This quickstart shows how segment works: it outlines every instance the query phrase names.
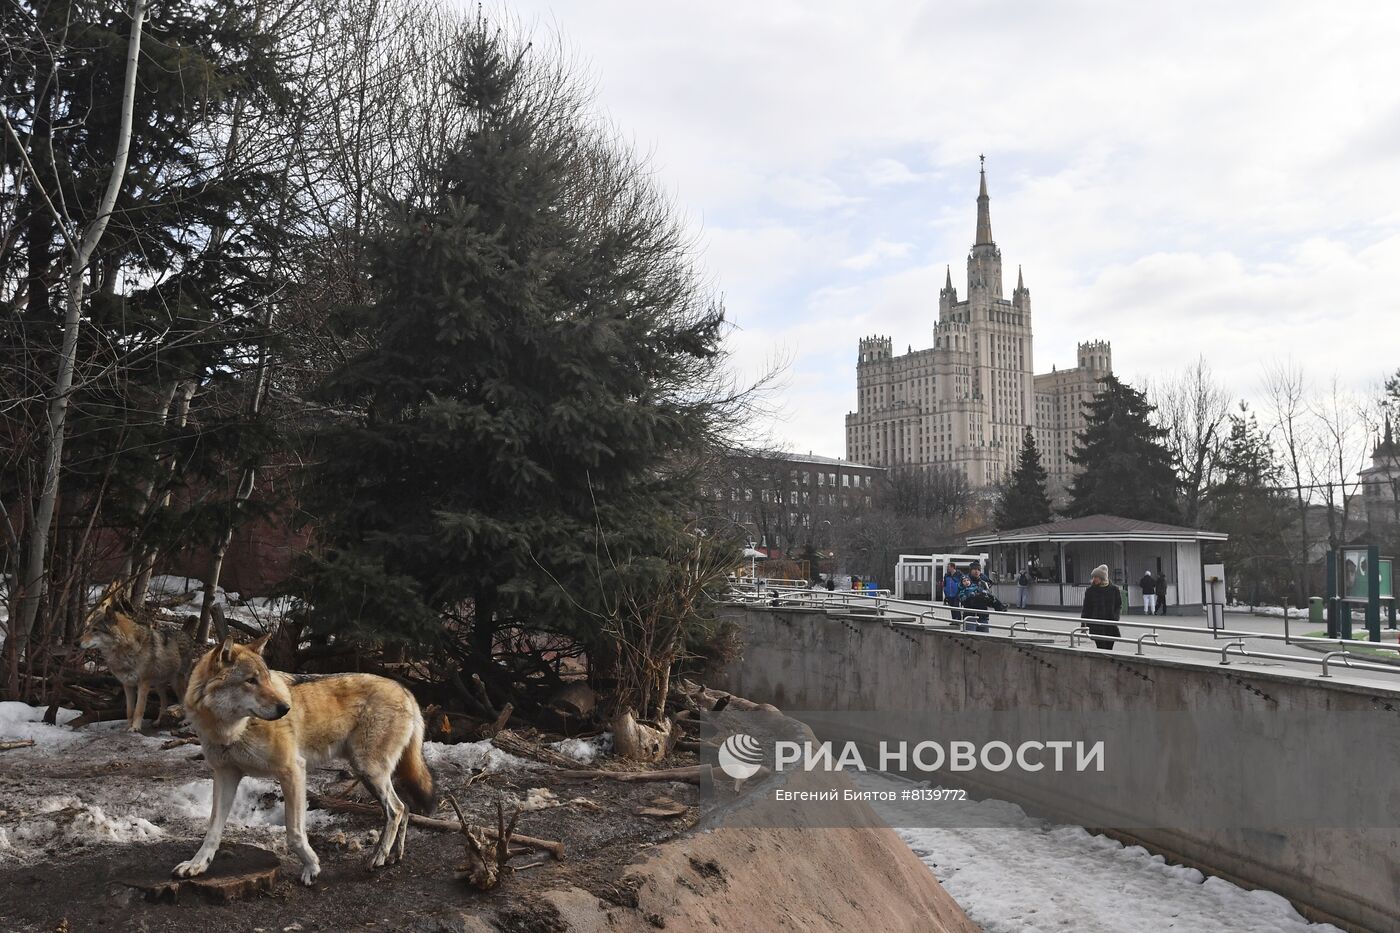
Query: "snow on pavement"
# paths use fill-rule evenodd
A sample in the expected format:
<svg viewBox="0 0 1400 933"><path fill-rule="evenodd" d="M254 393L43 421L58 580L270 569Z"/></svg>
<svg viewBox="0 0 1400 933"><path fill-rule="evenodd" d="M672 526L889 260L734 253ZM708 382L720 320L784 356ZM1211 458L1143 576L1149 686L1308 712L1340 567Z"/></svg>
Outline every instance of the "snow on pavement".
<svg viewBox="0 0 1400 933"><path fill-rule="evenodd" d="M1028 816L1018 805L998 800L959 803L943 817L947 827L895 829L967 913L987 933L1038 933L1042 931L1085 933L1157 933L1161 931L1241 933L1342 933L1330 924L1309 924L1284 897L1264 890L1248 890L1184 866L1170 864L1139 846L1126 846L1106 836L1092 834L1081 827L1055 824ZM876 805L881 817L897 828L921 821L910 804Z"/></svg>

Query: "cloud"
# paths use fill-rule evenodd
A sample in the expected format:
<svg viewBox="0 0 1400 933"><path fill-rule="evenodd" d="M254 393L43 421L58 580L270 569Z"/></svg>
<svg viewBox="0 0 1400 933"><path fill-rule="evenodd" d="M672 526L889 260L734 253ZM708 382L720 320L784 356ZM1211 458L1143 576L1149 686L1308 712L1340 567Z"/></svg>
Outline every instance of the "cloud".
<svg viewBox="0 0 1400 933"><path fill-rule="evenodd" d="M835 182L828 178L808 176L804 177L783 175L772 179L769 190L770 197L780 205L804 211L821 211L857 204L863 199L845 194Z"/></svg>
<svg viewBox="0 0 1400 933"><path fill-rule="evenodd" d="M866 183L873 187L883 187L909 184L926 180L929 175L912 172L902 161L891 158L876 158L866 169L864 175Z"/></svg>
<svg viewBox="0 0 1400 933"><path fill-rule="evenodd" d="M883 263L888 260L904 258L912 251L913 245L906 242L892 242L885 240L878 240L873 243L862 253L842 260L841 266L848 269L858 270L864 270Z"/></svg>
<svg viewBox="0 0 1400 933"><path fill-rule="evenodd" d="M1034 299L1037 370L1073 364L1076 342L1094 337L1112 340L1121 373L1164 373L1204 353L1240 394L1251 393L1262 359L1293 355L1323 379L1336 370L1359 387L1395 369L1400 266L1399 84L1393 49L1400 6L1369 0L1328 12L1305 0L1183 0L1174 4L1116 4L1095 0L1030 5L1006 0L952 0L936 4L780 0L676 5L627 0L514 0L516 12L557 26L589 65L610 118L652 153L660 180L702 225L705 258L738 327L729 341L743 360L761 360L779 346L793 354L782 432L800 449L844 453L843 412L854 406L854 354L861 335L887 333L899 348L927 346L946 264L963 291L963 262L973 234L978 154L986 152L994 233L1005 259L1008 288L1020 263Z"/></svg>

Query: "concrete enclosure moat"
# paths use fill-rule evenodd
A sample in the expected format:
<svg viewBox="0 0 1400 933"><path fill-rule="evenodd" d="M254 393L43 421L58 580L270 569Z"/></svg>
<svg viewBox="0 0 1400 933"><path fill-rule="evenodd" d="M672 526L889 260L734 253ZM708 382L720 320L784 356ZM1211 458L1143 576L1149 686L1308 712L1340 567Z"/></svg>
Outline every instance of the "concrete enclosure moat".
<svg viewBox="0 0 1400 933"><path fill-rule="evenodd" d="M1388 747L1400 726L1400 692L1299 677L1234 662L1228 667L1049 645L994 635L968 635L941 628L897 627L876 616L840 615L810 609L733 607L721 610L740 630L743 652L725 671L724 686L738 695L773 704L809 724L820 739L868 742L906 739L900 725L1000 711L1047 711L1063 721L1192 722L1207 726L1177 749L1182 732L1164 728L1123 760L1121 769L1080 783L1034 780L1017 768L938 781L964 785L975 795L1009 800L1039 814L1101 830L1227 880L1280 893L1307 915L1353 930L1400 930L1400 786L1389 767L1397 749ZM1294 803L1292 810L1275 805L1268 820L1227 817L1236 804L1246 808L1256 798ZM1244 758L1254 786L1232 786L1225 778ZM1108 790L1145 803L1139 812L1104 801ZM1157 819L1158 814L1207 813L1202 819ZM1299 727L1278 736L1259 732L1295 724ZM1093 780L1119 780L1123 786L1093 785ZM1323 733L1330 723L1337 723L1336 736Z"/></svg>

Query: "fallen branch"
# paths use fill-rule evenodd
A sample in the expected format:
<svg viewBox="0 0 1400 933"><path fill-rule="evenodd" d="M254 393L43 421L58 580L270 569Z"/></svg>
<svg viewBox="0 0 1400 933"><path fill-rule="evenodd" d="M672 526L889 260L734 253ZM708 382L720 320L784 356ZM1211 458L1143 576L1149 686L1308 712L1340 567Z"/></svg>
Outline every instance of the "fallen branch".
<svg viewBox="0 0 1400 933"><path fill-rule="evenodd" d="M503 804L497 799L497 831L493 842L486 833L468 825L454 796L448 792L447 799L458 819L461 831L466 841L466 861L457 869L457 876L479 890L490 890L496 887L503 876L512 873L508 863L511 856L510 841L520 814L517 808L507 824Z"/></svg>
<svg viewBox="0 0 1400 933"><path fill-rule="evenodd" d="M25 739L21 740L0 740L0 751L6 751L16 749L31 747L35 745L35 739Z"/></svg>
<svg viewBox="0 0 1400 933"><path fill-rule="evenodd" d="M77 729L92 723L127 719L127 715L124 707L108 707L100 709L88 711L66 724L72 728Z"/></svg>
<svg viewBox="0 0 1400 933"><path fill-rule="evenodd" d="M513 705L507 702L502 708L494 723L482 730L482 735L489 738L497 736L504 730L513 712Z"/></svg>
<svg viewBox="0 0 1400 933"><path fill-rule="evenodd" d="M161 750L168 750L185 745L198 744L201 740L197 737L186 737L182 738L177 738L164 742L160 747Z"/></svg>
<svg viewBox="0 0 1400 933"><path fill-rule="evenodd" d="M560 768L570 769L579 763L576 759L524 739L509 730L503 730L493 737L492 743L501 750L521 757L525 757Z"/></svg>
<svg viewBox="0 0 1400 933"><path fill-rule="evenodd" d="M382 816L382 809L376 804L367 804L312 793L307 795L311 807L332 811L375 816ZM565 856L564 845L557 841L541 839L515 833L510 836L510 842L547 852L557 860L563 860ZM416 814L408 814L411 825L431 830L456 833L461 831L460 823ZM496 830L488 827L482 830L492 838L496 838Z"/></svg>
<svg viewBox="0 0 1400 933"><path fill-rule="evenodd" d="M673 781L699 784L710 777L711 766L705 765L692 766L652 771L607 771L595 769L583 769L563 770L549 773L551 778L577 779L582 780L601 778L623 782L646 782Z"/></svg>

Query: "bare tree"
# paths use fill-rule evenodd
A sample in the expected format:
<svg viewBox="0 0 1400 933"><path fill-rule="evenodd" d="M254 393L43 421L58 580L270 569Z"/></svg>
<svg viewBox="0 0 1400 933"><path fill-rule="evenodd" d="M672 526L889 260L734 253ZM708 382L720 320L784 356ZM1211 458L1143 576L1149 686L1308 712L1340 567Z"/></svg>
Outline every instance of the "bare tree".
<svg viewBox="0 0 1400 933"><path fill-rule="evenodd" d="M49 536L57 504L67 416L76 361L88 267L106 231L125 175L130 149L136 81L147 0L132 0L130 15L131 22L116 149L106 188L94 216L76 239L66 236L70 252L65 301L62 345L55 382L48 408L45 452L40 481L40 493L27 543L26 563L20 585L18 611L10 637L17 641L9 656L14 665L30 635L47 582ZM72 225L68 217L56 216L56 221L65 231ZM22 150L22 144L6 118L6 128ZM42 184L30 166L34 185ZM53 197L48 198L53 209Z"/></svg>
<svg viewBox="0 0 1400 933"><path fill-rule="evenodd" d="M1308 384L1300 366L1290 361L1273 363L1265 369L1264 378L1270 438L1282 455L1286 479L1293 488L1291 497L1296 513L1296 523L1292 536L1297 545L1293 548L1296 587L1295 599L1300 605L1307 597L1308 568L1311 561L1315 533L1310 521L1311 501L1310 490L1312 478L1316 475L1316 462L1317 445L1311 431L1308 404Z"/></svg>
<svg viewBox="0 0 1400 933"><path fill-rule="evenodd" d="M1366 465L1368 440L1373 433L1368 402L1342 386L1336 374L1309 404L1309 410L1315 422L1319 448L1314 484L1324 491L1326 497L1329 547L1335 549L1350 540L1355 506L1355 495L1360 489L1359 473Z"/></svg>
<svg viewBox="0 0 1400 933"><path fill-rule="evenodd" d="M1228 393L1216 378L1202 355L1195 363L1177 375L1149 385L1148 394L1157 411L1173 454L1182 490L1182 516L1187 525L1198 523L1202 504L1215 477L1231 403Z"/></svg>

